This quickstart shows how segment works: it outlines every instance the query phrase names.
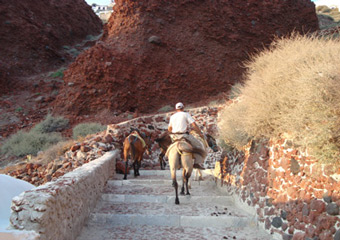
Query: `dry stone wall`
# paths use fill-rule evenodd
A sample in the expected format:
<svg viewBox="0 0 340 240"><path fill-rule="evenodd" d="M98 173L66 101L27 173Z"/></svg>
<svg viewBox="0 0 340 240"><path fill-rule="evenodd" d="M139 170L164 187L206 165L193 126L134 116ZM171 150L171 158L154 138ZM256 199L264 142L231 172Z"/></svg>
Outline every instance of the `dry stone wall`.
<svg viewBox="0 0 340 240"><path fill-rule="evenodd" d="M10 220L13 228L21 230L33 230L38 234L30 239L37 239L42 240L46 239L55 240L73 240L78 235L91 211L94 207L99 196L100 196L104 186L109 178L115 171L115 161L120 152L116 150L107 153L103 156L80 167L66 174L55 181L49 182L34 189L23 193L12 200L12 214Z"/></svg>
<svg viewBox="0 0 340 240"><path fill-rule="evenodd" d="M277 236L281 236L282 239L305 240L305 239L336 240L340 240L340 217L339 213L340 201L340 169L337 171L328 166L321 165L305 151L300 151L294 148L291 140L280 140L276 142L270 141L252 141L243 153L237 151L229 152L223 162L225 189L235 194L240 202L253 208L256 213L258 219L268 231Z"/></svg>

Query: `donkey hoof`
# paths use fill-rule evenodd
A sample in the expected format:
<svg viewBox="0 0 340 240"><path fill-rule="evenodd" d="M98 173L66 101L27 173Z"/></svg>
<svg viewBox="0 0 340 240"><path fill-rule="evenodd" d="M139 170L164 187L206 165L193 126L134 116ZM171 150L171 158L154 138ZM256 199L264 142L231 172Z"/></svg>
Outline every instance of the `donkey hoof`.
<svg viewBox="0 0 340 240"><path fill-rule="evenodd" d="M184 192L180 192L180 195L185 195L185 193Z"/></svg>
<svg viewBox="0 0 340 240"><path fill-rule="evenodd" d="M178 199L176 199L175 202L176 205L179 205L180 204Z"/></svg>
<svg viewBox="0 0 340 240"><path fill-rule="evenodd" d="M192 195L189 193L189 192L185 194L187 195Z"/></svg>
<svg viewBox="0 0 340 240"><path fill-rule="evenodd" d="M123 180L127 180L127 177L124 177Z"/></svg>

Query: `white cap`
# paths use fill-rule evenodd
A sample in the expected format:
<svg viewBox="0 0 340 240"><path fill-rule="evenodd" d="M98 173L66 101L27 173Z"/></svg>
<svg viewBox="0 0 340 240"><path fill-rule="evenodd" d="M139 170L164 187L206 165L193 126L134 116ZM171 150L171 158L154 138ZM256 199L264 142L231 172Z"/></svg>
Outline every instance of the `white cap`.
<svg viewBox="0 0 340 240"><path fill-rule="evenodd" d="M183 103L180 102L176 104L175 108L178 109L183 109L184 107Z"/></svg>

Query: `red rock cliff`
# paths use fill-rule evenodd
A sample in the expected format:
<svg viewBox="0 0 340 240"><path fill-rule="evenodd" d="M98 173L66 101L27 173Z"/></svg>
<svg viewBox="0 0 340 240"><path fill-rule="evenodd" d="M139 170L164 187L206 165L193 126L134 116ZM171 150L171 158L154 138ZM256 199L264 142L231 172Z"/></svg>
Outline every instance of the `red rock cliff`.
<svg viewBox="0 0 340 240"><path fill-rule="evenodd" d="M95 15L90 6L87 5L84 0L32 0L28 1L16 0L0 0L0 87L0 92L15 90L9 87L17 77L38 73L44 70L54 68L64 61L65 57L62 52L62 46L71 45L91 34L99 34L102 29L102 25L100 19Z"/></svg>
<svg viewBox="0 0 340 240"><path fill-rule="evenodd" d="M243 72L242 62L247 59L250 54L270 43L275 35L282 36L294 31L305 32L318 30L318 22L315 12L315 6L310 0L268 1L257 1L253 0L241 1L231 1L223 0L219 1L189 0L168 1L162 0L117 0L113 13L106 26L102 39L93 47L80 56L68 69L64 78L66 85L54 104L57 112L68 113L74 113L78 115L93 114L102 109L129 111L150 112L156 110L165 105L173 104L178 101L190 103L209 98L229 89L232 84L241 80Z"/></svg>

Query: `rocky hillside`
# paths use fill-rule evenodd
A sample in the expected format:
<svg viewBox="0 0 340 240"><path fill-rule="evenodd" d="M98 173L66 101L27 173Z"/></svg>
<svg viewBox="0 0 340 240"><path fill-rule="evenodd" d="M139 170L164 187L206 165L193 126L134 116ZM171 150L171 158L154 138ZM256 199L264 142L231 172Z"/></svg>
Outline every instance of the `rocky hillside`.
<svg viewBox="0 0 340 240"><path fill-rule="evenodd" d="M242 80L243 68L242 63L249 56L270 43L275 35L280 36L286 35L294 30L300 32L312 32L318 29L318 21L313 3L309 0L285 1L257 1L253 0L241 1L206 1L184 0L175 1L143 0L117 0L111 17L108 24L104 28L104 34L101 40L93 47L82 54L78 58L65 73L65 85L54 104L55 111L64 114L87 115L95 114L100 110L109 109L113 112L152 112L166 105L173 104L180 100L186 103L191 103L210 98L230 89L231 85Z"/></svg>
<svg viewBox="0 0 340 240"><path fill-rule="evenodd" d="M0 0L0 86L0 92L17 91L18 87L22 86L22 77L54 69L67 61L69 56L66 50L67 46L77 43L88 35L94 35L99 34L102 29L102 25L100 19L95 15L90 6L87 5L84 0L48 0L50 1L38 0L28 1L14 0L8 1L4 0ZM19 83L14 87L14 83Z"/></svg>

